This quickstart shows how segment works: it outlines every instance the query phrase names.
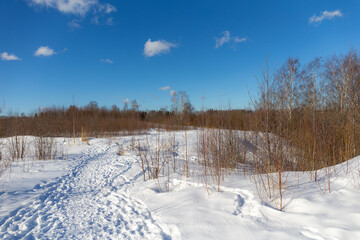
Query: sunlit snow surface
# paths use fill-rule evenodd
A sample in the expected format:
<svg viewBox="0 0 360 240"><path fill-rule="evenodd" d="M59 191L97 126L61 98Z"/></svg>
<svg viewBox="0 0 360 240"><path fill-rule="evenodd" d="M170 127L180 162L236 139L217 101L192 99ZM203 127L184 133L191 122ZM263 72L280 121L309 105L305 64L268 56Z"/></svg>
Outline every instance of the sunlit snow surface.
<svg viewBox="0 0 360 240"><path fill-rule="evenodd" d="M212 182L205 187L201 169L197 165L196 144L199 132L195 131L187 131L188 158L191 163L189 179L179 172L171 174L169 183L170 191L159 191L157 186L166 182L168 178L160 179L159 183L149 180L144 183L137 150L133 146L135 141L149 142L151 147L156 148L158 131L151 131L146 135L115 137L108 139L90 139L89 145L77 139L75 146L72 140L60 138L56 140L64 146L65 158L43 161L27 160L14 163L0 178L0 239L165 239L360 239L360 209L359 166L360 158L355 158L332 169L331 186L331 193L326 193L327 179L323 170L318 175L322 178L318 184L310 180L310 173L287 173L287 189L284 197L285 209L281 212L262 202L257 193L253 178L233 173L222 182L220 193ZM175 139L176 145L176 154L180 167L185 157L185 131L173 133L162 133L162 138ZM118 155L119 145L123 146L124 151L123 155Z"/></svg>

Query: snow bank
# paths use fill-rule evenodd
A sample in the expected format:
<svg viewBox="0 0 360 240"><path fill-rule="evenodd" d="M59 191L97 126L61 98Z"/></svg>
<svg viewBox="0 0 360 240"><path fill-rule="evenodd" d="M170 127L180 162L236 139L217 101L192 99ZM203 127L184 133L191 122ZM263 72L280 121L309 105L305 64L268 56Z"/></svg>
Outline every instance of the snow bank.
<svg viewBox="0 0 360 240"><path fill-rule="evenodd" d="M238 174L232 174L223 179L219 193L209 179L205 182L197 163L196 145L199 131L186 131L187 147L185 143L185 132L164 133L163 138L175 138L177 159L182 165L187 152L191 170L190 178L186 178L181 172L172 173L169 178L160 178L157 182L153 180L144 181L137 150L133 143L149 141L152 149L156 147L157 131L153 130L146 135L119 137L108 139L91 139L88 145L78 140L74 146L69 140L64 146L66 154L64 159L40 161L32 160L31 165L20 162L14 163L1 178L0 195L0 239L22 238L27 239L57 238L78 239L226 239L360 239L360 200L359 181L360 157L352 159L331 169L331 176L326 169L319 171L320 182L311 181L310 173L287 172L288 186L284 194L285 210L281 212L264 204L258 195L252 178ZM159 182L164 183L169 180L170 192L159 192L156 186ZM331 193L326 189L330 175ZM124 150L123 155L118 155L120 145Z"/></svg>

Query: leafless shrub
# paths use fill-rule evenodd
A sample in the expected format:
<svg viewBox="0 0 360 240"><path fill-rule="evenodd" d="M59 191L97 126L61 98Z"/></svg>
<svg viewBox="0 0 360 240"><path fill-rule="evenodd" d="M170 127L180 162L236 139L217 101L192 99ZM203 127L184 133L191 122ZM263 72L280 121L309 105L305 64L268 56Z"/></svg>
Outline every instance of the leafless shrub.
<svg viewBox="0 0 360 240"><path fill-rule="evenodd" d="M254 101L254 106L257 110L258 115L255 119L259 129L262 129L262 133L256 133L256 139L257 145L260 149L255 156L255 170L253 178L260 198L265 202L273 202L273 199L279 199L277 207L280 211L283 209L283 195L286 178L284 178L284 172L289 162L290 152L291 148L286 140L289 135L289 131L291 128L291 122L295 120L294 111L299 97L295 88L299 87L300 81L298 65L298 60L289 59L278 72L270 66L267 60L265 66L261 69L261 73L258 79L258 99ZM273 193L276 188L276 194Z"/></svg>
<svg viewBox="0 0 360 240"><path fill-rule="evenodd" d="M288 165L291 165L291 161L294 154L293 149L281 138L271 135L269 136L270 142L270 146L267 146L267 137L263 134L257 134L257 143L258 149L254 155L253 163L254 165L252 178L253 178L258 196L265 204L279 209L281 212L288 203L283 201L284 193L288 191L288 173L285 169L289 169Z"/></svg>
<svg viewBox="0 0 360 240"><path fill-rule="evenodd" d="M157 179L164 165L163 156L162 157L163 151L163 144L161 141L161 137L159 132L156 137L156 146L154 150L149 151L149 157L150 155L148 168L149 179ZM147 149L151 149L151 147L148 139L147 138L149 148Z"/></svg>
<svg viewBox="0 0 360 240"><path fill-rule="evenodd" d="M139 163L141 167L143 174L144 181L146 181L147 166L149 165L148 160L148 150L143 144L139 143L137 148L138 152L139 159L140 157L140 161Z"/></svg>
<svg viewBox="0 0 360 240"><path fill-rule="evenodd" d="M176 141L176 136L175 132L174 132L169 140L168 154L172 160L172 165L174 174L176 172L177 168L178 160L177 162L178 155L179 145Z"/></svg>
<svg viewBox="0 0 360 240"><path fill-rule="evenodd" d="M353 163L352 168L352 169L348 175L347 174L347 178L349 179L349 181L355 189L360 190L360 161L356 163Z"/></svg>
<svg viewBox="0 0 360 240"><path fill-rule="evenodd" d="M246 153L246 149L244 146L243 141L238 131L231 130L215 129L203 129L198 139L197 150L199 162L203 169L204 179L204 184L207 185L207 175L211 176L211 179L215 182L217 186L217 190L220 191L220 185L224 178L228 175L234 170L245 163Z"/></svg>
<svg viewBox="0 0 360 240"><path fill-rule="evenodd" d="M334 173L332 170L332 166L328 166L318 171L318 178L319 178L317 182L320 189L323 193L331 193L331 178L332 178Z"/></svg>
<svg viewBox="0 0 360 240"><path fill-rule="evenodd" d="M8 138L8 150L11 160L14 161L20 159L24 159L25 156L27 151L28 139L26 136L16 136Z"/></svg>
<svg viewBox="0 0 360 240"><path fill-rule="evenodd" d="M57 152L57 147L54 138L50 137L46 137L38 136L39 137L35 137L34 141L35 153L36 157L40 160L53 159L55 159Z"/></svg>
<svg viewBox="0 0 360 240"><path fill-rule="evenodd" d="M3 171L5 171L6 168L8 164L6 163L5 158L3 155L2 151L3 147L3 143L1 138L0 140L0 176L2 175Z"/></svg>
<svg viewBox="0 0 360 240"><path fill-rule="evenodd" d="M171 143L167 144L160 131L156 136L156 139L153 139L156 144L151 144L151 141L148 136L144 141L138 141L137 147L139 159L139 164L141 167L143 174L144 180L149 179L153 180L156 188L159 191L170 191L170 175L172 171L175 171L176 167L172 166L173 160L176 164L176 159L173 151L175 148Z"/></svg>
<svg viewBox="0 0 360 240"><path fill-rule="evenodd" d="M144 174L144 180L146 180L146 174L148 177L148 179L157 179L159 176L159 174L163 165L161 160L162 148L160 141L160 134L157 135L156 145L155 149L153 149L151 144L149 138L146 138L146 140L143 144L139 142L137 147L138 151L138 154L140 158L140 163L142 170Z"/></svg>

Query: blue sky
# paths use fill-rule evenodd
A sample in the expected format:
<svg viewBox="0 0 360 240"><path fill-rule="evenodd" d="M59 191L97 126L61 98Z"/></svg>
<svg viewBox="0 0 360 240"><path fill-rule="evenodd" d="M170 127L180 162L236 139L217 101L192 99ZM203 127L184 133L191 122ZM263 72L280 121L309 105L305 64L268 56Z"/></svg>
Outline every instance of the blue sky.
<svg viewBox="0 0 360 240"><path fill-rule="evenodd" d="M244 1L148 0L140 1L128 0L0 0L0 96L5 98L6 107L3 113L16 112L30 113L40 107L53 106L85 105L91 101L97 101L100 106L111 106L116 103L121 109L124 101L136 99L143 109L157 109L171 105L170 98L171 91L186 91L196 109L201 109L202 103L208 108L240 108L248 107L250 93L255 94L256 82L254 75L258 73L259 67L267 56L274 65L282 64L289 56L298 57L303 64L318 56L325 57L335 54L344 53L352 47L360 49L360 32L358 26L360 22L360 1L290 0L267 1L253 0Z"/></svg>

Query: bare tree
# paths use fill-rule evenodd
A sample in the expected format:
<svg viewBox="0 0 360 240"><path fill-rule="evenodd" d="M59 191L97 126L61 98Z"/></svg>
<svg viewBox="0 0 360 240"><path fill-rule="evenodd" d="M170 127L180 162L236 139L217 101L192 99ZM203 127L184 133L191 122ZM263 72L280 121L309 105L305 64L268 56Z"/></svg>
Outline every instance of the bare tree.
<svg viewBox="0 0 360 240"><path fill-rule="evenodd" d="M1 132L2 134L2 129L1 118L1 114L5 106L5 101L4 99L3 104L0 108L0 136L2 135ZM0 162L2 159L2 153L0 148ZM1 168L0 170L0 176L1 174ZM1 145L1 140L0 143Z"/></svg>
<svg viewBox="0 0 360 240"><path fill-rule="evenodd" d="M359 131L357 130L359 126L360 84L360 60L356 51L351 49L347 55L343 56L334 56L328 60L325 66L325 74L327 82L327 101L330 109L337 112L333 117L333 121L336 121L335 127L341 132L342 143L337 144L339 149L339 157L341 157L341 161L347 160L355 156L360 151L357 147Z"/></svg>
<svg viewBox="0 0 360 240"><path fill-rule="evenodd" d="M290 59L277 71L270 67L268 60L266 59L265 67L261 68L260 75L257 79L258 85L258 99L254 101L256 112L255 118L258 128L261 132L255 136L257 145L260 149L255 152L255 173L254 177L258 192L262 198L268 198L271 202L278 199L278 204L277 208L281 211L285 205L283 202L283 194L286 188L286 176L285 169L288 169L291 161L293 151L291 146L290 129L290 123L294 118L293 113L300 97L298 88L301 82L300 76L298 72L299 68L298 60Z"/></svg>
<svg viewBox="0 0 360 240"><path fill-rule="evenodd" d="M311 165L311 173L314 172L315 174L315 181L317 181L317 170L318 166L317 159L319 159L318 148L319 148L318 139L317 117L317 113L320 108L322 108L322 96L321 85L323 85L323 81L321 77L320 71L321 67L321 59L316 57L313 61L308 64L304 73L304 89L302 97L302 101L304 109L304 126L305 138L303 142L304 148L304 155L307 162L303 164ZM306 168L302 167L303 171Z"/></svg>
<svg viewBox="0 0 360 240"><path fill-rule="evenodd" d="M288 117L288 120L292 121L293 115L293 111L298 105L298 101L299 101L302 82L302 73L300 69L300 64L298 59L289 58L287 61L279 70L276 77L278 92L280 93L276 96L279 97L279 103L281 103L283 109L286 109Z"/></svg>

